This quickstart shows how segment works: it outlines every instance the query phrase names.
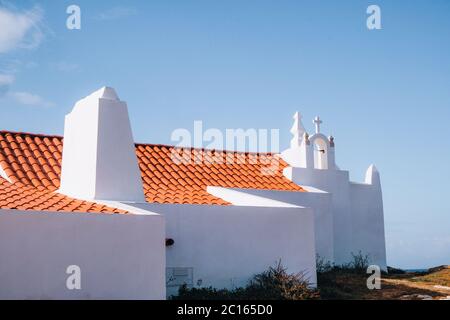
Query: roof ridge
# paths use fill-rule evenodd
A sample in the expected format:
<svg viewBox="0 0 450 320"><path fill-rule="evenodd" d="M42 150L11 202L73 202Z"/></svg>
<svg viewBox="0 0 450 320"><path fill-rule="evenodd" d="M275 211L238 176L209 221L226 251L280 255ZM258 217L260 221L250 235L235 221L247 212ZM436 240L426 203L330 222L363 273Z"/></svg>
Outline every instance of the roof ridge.
<svg viewBox="0 0 450 320"><path fill-rule="evenodd" d="M231 153L245 154L266 155L275 155L279 153L265 152L245 151L230 150L218 149L212 149L196 147L188 146L179 146L163 144L151 143L135 143L135 146L150 146L163 147L172 148L189 149L193 150L210 151L222 152Z"/></svg>
<svg viewBox="0 0 450 320"><path fill-rule="evenodd" d="M54 134L33 133L29 132L20 131L4 130L0 130L0 134L6 134L23 135L36 136L40 137L57 138L63 139L63 136Z"/></svg>
<svg viewBox="0 0 450 320"><path fill-rule="evenodd" d="M156 147L177 148L194 150L209 151L222 152L229 153L251 155L275 155L279 153L266 152L244 151L231 150L219 149L213 149L203 148L188 146L185 147L165 144L153 143L148 143L134 142L135 146L151 146ZM26 135L31 136L53 138L64 139L64 137L60 135L51 134L35 133L19 131L5 130L0 130L0 134Z"/></svg>

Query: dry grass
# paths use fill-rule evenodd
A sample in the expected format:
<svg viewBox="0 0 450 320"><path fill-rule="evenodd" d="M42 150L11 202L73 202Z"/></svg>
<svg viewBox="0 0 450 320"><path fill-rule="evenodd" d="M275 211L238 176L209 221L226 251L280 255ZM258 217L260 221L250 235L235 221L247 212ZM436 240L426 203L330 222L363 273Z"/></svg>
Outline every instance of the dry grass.
<svg viewBox="0 0 450 320"><path fill-rule="evenodd" d="M410 281L417 282L422 282L437 285L443 286L450 287L450 269L449 265L444 267L440 267L430 273L425 275L417 276L411 278Z"/></svg>
<svg viewBox="0 0 450 320"><path fill-rule="evenodd" d="M400 274L382 274L381 290L369 290L366 283L369 275L365 272L366 259L360 255L356 255L353 263L342 266L318 263L318 290L310 290L307 278L302 274L288 274L281 263L254 277L246 287L229 290L217 290L213 288L189 288L185 286L180 289L179 296L172 298L176 300L183 300L187 299L194 300L239 300L243 299L258 300L262 299L291 300L317 299L356 300L425 300L450 298L450 266L444 266L432 269L425 273L418 273L408 272Z"/></svg>
<svg viewBox="0 0 450 320"><path fill-rule="evenodd" d="M382 276L382 284L380 290L371 290L367 289L366 284L367 275L363 273L354 272L347 270L333 270L319 275L319 287L322 299L373 299L396 300L406 300L441 299L450 296L450 267L446 266L444 267L436 268L424 274L420 273L390 274Z"/></svg>

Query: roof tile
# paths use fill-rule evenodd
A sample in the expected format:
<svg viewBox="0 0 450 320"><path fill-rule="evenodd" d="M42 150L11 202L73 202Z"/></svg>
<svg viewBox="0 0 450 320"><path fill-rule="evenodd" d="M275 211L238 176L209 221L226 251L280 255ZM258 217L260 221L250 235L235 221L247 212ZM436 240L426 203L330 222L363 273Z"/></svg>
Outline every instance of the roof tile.
<svg viewBox="0 0 450 320"><path fill-rule="evenodd" d="M229 203L208 193L207 186L219 186L235 188L268 189L292 191L304 191L303 189L283 176L282 171L287 165L284 161L275 155L265 154L182 148L162 145L136 144L136 153L143 181L144 193L148 202L195 204L210 204L225 205ZM0 131L0 164L14 184L9 184L4 179L0 180L0 208L19 205L15 201L22 200L20 207L50 209L58 211L84 211L94 210L104 212L118 210L92 203L83 203L56 193L60 183L62 151L63 141L62 137ZM278 167L269 176L264 173L274 160L278 160ZM185 150L190 157L183 158ZM172 155L181 156L173 160ZM184 164L183 160L192 160ZM15 199L7 203L7 199Z"/></svg>
<svg viewBox="0 0 450 320"><path fill-rule="evenodd" d="M71 212L82 206L83 208L82 212L95 213L93 212L116 213L126 213L126 211L104 206L102 210L98 210L98 204L91 202L74 199L48 190L48 189L39 190L31 186L24 185L20 182L11 183L0 177L0 208L5 209L30 210L48 211L67 212Z"/></svg>

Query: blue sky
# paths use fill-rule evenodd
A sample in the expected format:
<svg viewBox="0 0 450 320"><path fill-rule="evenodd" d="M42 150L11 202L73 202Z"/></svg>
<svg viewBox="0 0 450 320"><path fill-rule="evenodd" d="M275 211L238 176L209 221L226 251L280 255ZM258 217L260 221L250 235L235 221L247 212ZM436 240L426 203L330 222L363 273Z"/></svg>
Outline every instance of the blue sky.
<svg viewBox="0 0 450 320"><path fill-rule="evenodd" d="M319 114L324 121L322 130L335 136L337 162L341 168L350 170L352 179L361 181L368 166L374 162L380 171L384 190L385 217L388 265L406 268L420 268L450 263L450 188L450 125L450 2L445 0L421 1L268 1L261 0L192 1L0 1L0 27L11 27L8 33L0 31L0 129L62 135L65 115L77 100L104 85L112 86L128 104L135 141L171 144L170 135L175 128L193 129L193 120L202 120L205 128L280 128L281 148L288 147L293 113L297 110L303 113L305 126L312 132L311 118ZM381 7L382 30L367 30L366 25L366 9L372 3ZM81 30L68 30L66 8L72 4L80 5L82 16ZM4 12L9 12L8 19L22 17L20 28L8 22Z"/></svg>

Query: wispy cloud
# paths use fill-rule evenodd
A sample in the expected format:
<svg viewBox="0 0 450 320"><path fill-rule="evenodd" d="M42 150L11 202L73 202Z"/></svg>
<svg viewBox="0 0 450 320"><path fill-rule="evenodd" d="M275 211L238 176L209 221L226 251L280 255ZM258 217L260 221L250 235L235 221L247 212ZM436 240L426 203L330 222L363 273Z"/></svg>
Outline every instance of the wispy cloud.
<svg viewBox="0 0 450 320"><path fill-rule="evenodd" d="M77 63L72 63L65 61L60 61L52 64L50 65L54 68L59 71L64 72L75 72L80 71L81 68L80 65L76 64Z"/></svg>
<svg viewBox="0 0 450 320"><path fill-rule="evenodd" d="M10 86L15 82L15 77L12 75L4 74L0 74L0 99L6 99L14 101L22 105L37 107L51 107L55 105L54 103L45 99L38 95L23 91L14 91L10 90Z"/></svg>
<svg viewBox="0 0 450 320"><path fill-rule="evenodd" d="M0 72L0 98L4 96L8 93L9 89L9 88L13 83L15 79L14 76L7 74L1 74Z"/></svg>
<svg viewBox="0 0 450 320"><path fill-rule="evenodd" d="M7 95L12 98L17 102L24 105L36 107L51 107L55 104L51 102L46 100L38 95L27 92L11 92Z"/></svg>
<svg viewBox="0 0 450 320"><path fill-rule="evenodd" d="M118 6L111 8L99 14L97 17L98 20L114 20L127 17L136 15L138 13L137 9L132 7L127 7Z"/></svg>
<svg viewBox="0 0 450 320"><path fill-rule="evenodd" d="M27 61L16 59L10 58L6 58L4 59L0 59L0 73L7 74L15 74L25 69L25 70L29 70L35 68L39 66L39 64L34 61Z"/></svg>
<svg viewBox="0 0 450 320"><path fill-rule="evenodd" d="M15 77L11 75L5 74L0 74L0 97L4 96L9 90L10 85L15 81Z"/></svg>
<svg viewBox="0 0 450 320"><path fill-rule="evenodd" d="M41 42L44 37L43 28L43 10L37 6L29 10L18 10L8 3L0 0L0 55L18 49L31 49L37 47ZM10 87L14 84L15 80L14 74L23 67L30 68L37 65L32 62L25 62L17 60L11 60L3 59L0 63L0 98L14 101L19 104L36 107L50 107L55 105L38 95L29 92L21 91L13 91Z"/></svg>
<svg viewBox="0 0 450 320"><path fill-rule="evenodd" d="M32 9L24 12L14 11L5 7L0 7L0 53L4 53L19 48L34 48L38 46L42 40L44 36L41 28L41 24L43 16L43 11L38 6Z"/></svg>
<svg viewBox="0 0 450 320"><path fill-rule="evenodd" d="M0 74L0 86L3 85L9 85L13 83L15 78L12 75Z"/></svg>

